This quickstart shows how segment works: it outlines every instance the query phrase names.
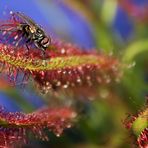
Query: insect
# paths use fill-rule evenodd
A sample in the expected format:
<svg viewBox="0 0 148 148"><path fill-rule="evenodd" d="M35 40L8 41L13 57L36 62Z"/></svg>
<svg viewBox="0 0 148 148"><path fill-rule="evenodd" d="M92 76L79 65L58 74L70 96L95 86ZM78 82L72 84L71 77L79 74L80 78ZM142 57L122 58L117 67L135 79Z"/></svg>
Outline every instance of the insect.
<svg viewBox="0 0 148 148"><path fill-rule="evenodd" d="M24 45L24 42L27 48L28 49L29 49L28 45L33 45L37 48L43 51L45 51L49 46L51 42L51 38L47 36L42 28L37 24L29 17L23 14L24 13L16 12L17 13L11 12L12 20L0 25L0 32L2 32L2 36L4 37L1 37L3 41L4 40L8 42L6 43L11 43L16 46Z"/></svg>

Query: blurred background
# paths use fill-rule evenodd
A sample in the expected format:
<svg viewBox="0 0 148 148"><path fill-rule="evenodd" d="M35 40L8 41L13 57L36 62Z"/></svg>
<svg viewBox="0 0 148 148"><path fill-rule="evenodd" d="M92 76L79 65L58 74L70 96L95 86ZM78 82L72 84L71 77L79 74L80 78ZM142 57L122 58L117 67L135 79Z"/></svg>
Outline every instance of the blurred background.
<svg viewBox="0 0 148 148"><path fill-rule="evenodd" d="M10 11L20 11L30 17L43 27L48 34L54 38L57 39L74 44L76 44L84 50L90 51L95 48L97 50L109 54L113 54L119 57L122 62L128 63L128 69L124 70L123 77L119 84L113 86L111 96L106 95L110 90L106 88L102 88L102 96L97 96L96 100L91 102L87 101L83 102L83 110L78 120L72 129L66 130L62 136L58 138L49 132L50 142L44 142L32 139L29 144L23 147L30 148L28 147L59 148L57 147L66 148L126 148L131 147L132 139L127 131L124 127L122 120L126 117L126 113L135 113L144 107L145 101L145 97L148 93L148 63L147 55L148 51L148 31L147 27L148 23L148 0L76 0L28 0L30 1L22 0L4 0L0 2L0 19L7 19ZM27 87L23 91L19 88L10 87L9 83L2 79L0 80L0 105L5 107L9 111L19 111L30 112L45 105L46 103L42 96L32 89Z"/></svg>

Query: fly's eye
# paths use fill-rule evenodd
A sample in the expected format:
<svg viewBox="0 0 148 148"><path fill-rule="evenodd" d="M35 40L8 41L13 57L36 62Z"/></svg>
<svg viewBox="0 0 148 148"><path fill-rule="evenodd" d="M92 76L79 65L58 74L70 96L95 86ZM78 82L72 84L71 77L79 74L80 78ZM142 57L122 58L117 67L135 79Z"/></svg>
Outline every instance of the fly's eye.
<svg viewBox="0 0 148 148"><path fill-rule="evenodd" d="M48 47L49 45L49 38L45 37L41 42L42 46L44 47Z"/></svg>

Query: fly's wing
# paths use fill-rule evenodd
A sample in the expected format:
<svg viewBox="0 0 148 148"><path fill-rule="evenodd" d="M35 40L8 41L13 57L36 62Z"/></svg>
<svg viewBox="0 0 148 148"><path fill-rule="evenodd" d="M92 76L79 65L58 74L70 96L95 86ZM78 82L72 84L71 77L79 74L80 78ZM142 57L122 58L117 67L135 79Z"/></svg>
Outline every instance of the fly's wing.
<svg viewBox="0 0 148 148"><path fill-rule="evenodd" d="M43 28L36 23L35 22L35 21L31 19L31 18L27 16L22 13L18 12L17 12L12 15L16 18L17 17L19 19L21 19L21 21L26 23L27 24L31 27L42 30L44 32Z"/></svg>
<svg viewBox="0 0 148 148"><path fill-rule="evenodd" d="M31 18L27 16L22 13L18 12L14 13L11 14L16 18L17 16L17 18L22 20L21 21L26 23L27 24L31 27L36 28L34 29L39 29L46 35L44 31L41 26L40 26L34 22ZM49 40L52 40L50 38L49 36Z"/></svg>
<svg viewBox="0 0 148 148"><path fill-rule="evenodd" d="M28 40L28 37L23 35L25 34L25 33L23 29L22 30L23 25L29 25L30 27L34 27L36 29L40 28L42 30L32 19L19 12L15 12L17 13L11 13L11 19L6 22L1 22L0 20L0 43L11 44L14 46L21 46L25 45ZM35 46L31 43L30 41L30 46Z"/></svg>
<svg viewBox="0 0 148 148"><path fill-rule="evenodd" d="M27 16L22 13L18 12L11 14L14 15L16 17L17 17L27 24L31 27L40 28L31 18Z"/></svg>

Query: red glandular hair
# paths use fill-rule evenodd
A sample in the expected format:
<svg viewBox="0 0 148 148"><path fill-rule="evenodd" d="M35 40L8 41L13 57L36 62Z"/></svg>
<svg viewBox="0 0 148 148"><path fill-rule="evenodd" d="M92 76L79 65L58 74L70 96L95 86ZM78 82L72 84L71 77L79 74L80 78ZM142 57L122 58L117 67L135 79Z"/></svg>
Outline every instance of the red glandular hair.
<svg viewBox="0 0 148 148"><path fill-rule="evenodd" d="M47 69L43 71L33 71L32 73L33 77L40 87L44 92L48 92L51 89L65 89L69 88L73 89L78 88L85 88L85 90L88 86L90 88L95 87L100 85L98 84L108 84L119 79L121 73L119 71L119 61L115 58L111 56L102 54L101 53L97 53L94 51L88 52L84 51L76 46L69 44L65 44L61 42L53 42L52 46L55 48L51 51L47 51L50 57L51 63L52 64L53 64L52 68ZM50 65L50 60L49 63Z"/></svg>
<svg viewBox="0 0 148 148"><path fill-rule="evenodd" d="M138 138L137 141L140 148L147 148L148 146L148 128L145 128L141 133Z"/></svg>
<svg viewBox="0 0 148 148"><path fill-rule="evenodd" d="M2 64L5 68L5 70L8 74L10 79L16 81L19 73L24 73L23 81L27 82L26 81L30 75L35 81L36 81L41 91L47 92L52 89L54 90L58 89L73 88L78 88L95 87L101 84L108 84L117 80L119 80L121 72L120 71L121 65L119 61L114 57L100 53L96 53L95 51L87 52L81 49L74 45L63 43L59 41L52 41L50 47L46 51L45 57L42 56L42 51L38 49L30 49L28 53L24 47L18 47L16 48L10 45L6 45L2 44L0 46L0 60Z"/></svg>
<svg viewBox="0 0 148 148"><path fill-rule="evenodd" d="M0 111L0 148L1 146L10 147L15 147L19 142L19 144L26 143L27 138L31 132L37 138L39 138L43 140L48 140L48 138L45 131L43 130L48 129L49 131L53 131L59 137L65 128L70 128L72 121L76 115L76 114L72 109L68 108L64 107L66 108L58 108L50 109L46 108L29 114L26 114L18 112L14 113L5 111L5 110L1 108ZM13 145L14 143L15 145L15 146Z"/></svg>
<svg viewBox="0 0 148 148"><path fill-rule="evenodd" d="M44 71L38 72L35 71L32 73L33 77L38 83L43 90L47 91L51 89L51 88L55 90L59 88L75 88L73 89L77 88L86 87L84 88L91 87L95 87L100 84L109 84L109 83L114 81L118 76L117 77L117 72L115 67L111 67L115 64L116 65L115 61L112 61L112 59L106 59L109 61L106 63L101 64L103 65L91 64L84 64L77 66L68 67ZM103 56L99 58L103 58Z"/></svg>

